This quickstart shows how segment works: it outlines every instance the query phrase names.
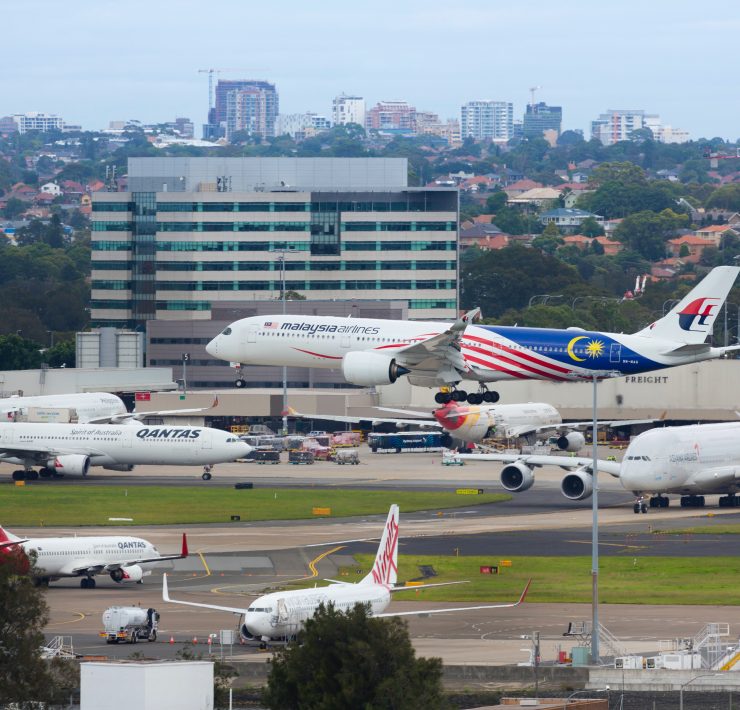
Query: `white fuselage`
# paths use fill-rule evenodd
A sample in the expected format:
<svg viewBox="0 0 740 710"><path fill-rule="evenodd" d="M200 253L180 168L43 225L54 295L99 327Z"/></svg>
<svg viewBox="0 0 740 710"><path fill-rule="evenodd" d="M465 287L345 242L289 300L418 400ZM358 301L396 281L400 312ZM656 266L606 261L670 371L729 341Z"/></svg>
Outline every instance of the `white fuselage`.
<svg viewBox="0 0 740 710"><path fill-rule="evenodd" d="M72 393L68 394L29 396L16 396L0 399L0 412L4 413L8 419L12 419L15 414L25 414L29 407L73 409L77 415L77 421L81 423L110 416L125 414L127 410L122 400L115 395L107 393Z"/></svg>
<svg viewBox="0 0 740 710"><path fill-rule="evenodd" d="M140 538L125 536L99 536L95 537L73 537L33 538L20 544L27 555L36 554L36 566L43 576L54 578L80 576L80 569L94 566L123 565L140 559L158 557L159 553L154 545ZM156 564L156 562L148 562L140 565L147 575Z"/></svg>
<svg viewBox="0 0 740 710"><path fill-rule="evenodd" d="M185 425L177 426L146 426L138 424L111 425L99 424L55 424L15 423L0 425L0 461L33 465L40 463L53 467L54 458L72 454L90 457L90 465L96 466L148 464L153 465L202 465L233 461L246 455L252 449L232 434L218 429Z"/></svg>
<svg viewBox="0 0 740 710"><path fill-rule="evenodd" d="M244 613L242 635L248 639L254 638L263 640L292 638L303 628L306 621L314 616L320 605L333 604L337 610L345 613L353 608L357 603L370 605L370 615L382 613L390 603L390 592L387 586L367 583L356 584L334 584L324 587L271 593L257 598Z"/></svg>
<svg viewBox="0 0 740 710"><path fill-rule="evenodd" d="M721 349L714 348L682 354L675 352L683 343L643 336L580 330L468 325L460 342L466 369L464 376L440 378L439 374L412 371L408 376L412 384L439 385L463 379L489 382L502 380L537 379L556 381L579 381L645 372L720 357ZM235 363L323 368L341 368L345 356L351 352L359 351L385 355L391 360L397 355L403 365L403 348L426 340L447 330L449 323L288 315L249 317L234 322L205 347L212 356Z"/></svg>
<svg viewBox="0 0 740 710"><path fill-rule="evenodd" d="M620 470L620 481L627 490L636 492L696 494L713 493L734 493L740 489L740 422L659 428L644 432L634 439L627 449Z"/></svg>

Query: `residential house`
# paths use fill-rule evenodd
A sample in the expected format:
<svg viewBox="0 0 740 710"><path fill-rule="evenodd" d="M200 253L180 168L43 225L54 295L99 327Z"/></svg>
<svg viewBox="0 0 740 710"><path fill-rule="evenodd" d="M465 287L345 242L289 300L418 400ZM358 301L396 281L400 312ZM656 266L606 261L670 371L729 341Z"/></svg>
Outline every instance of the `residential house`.
<svg viewBox="0 0 740 710"><path fill-rule="evenodd" d="M730 225L726 224L722 225L713 225L702 227L694 232L695 236L706 241L714 246L719 247L725 234L729 233L736 237L740 235L737 229Z"/></svg>
<svg viewBox="0 0 740 710"><path fill-rule="evenodd" d="M685 234L667 241L668 252L672 256L679 257L686 263L695 263L699 262L705 249L709 247L716 247L716 244L709 240L692 234ZM684 244L690 254L682 256L681 251Z"/></svg>
<svg viewBox="0 0 740 710"><path fill-rule="evenodd" d="M510 197L507 203L515 205L522 205L539 209L545 208L548 209L552 207L557 203L560 196L560 190L552 187L541 187L531 189L524 192L515 197Z"/></svg>
<svg viewBox="0 0 740 710"><path fill-rule="evenodd" d="M493 224L477 222L467 227L461 225L459 240L460 249L463 251L472 246L476 246L481 249L490 250L502 249L510 244L510 236L506 234Z"/></svg>
<svg viewBox="0 0 740 710"><path fill-rule="evenodd" d="M620 252L623 248L623 243L613 240L605 236L589 237L585 235L576 234L563 237L564 246L575 246L581 249L586 249L591 247L594 241L598 242L604 248L604 255L608 256L612 256Z"/></svg>
<svg viewBox="0 0 740 710"><path fill-rule="evenodd" d="M527 179L521 179L517 181L509 184L504 189L504 191L510 199L518 196L525 192L535 188L542 188L543 184Z"/></svg>
<svg viewBox="0 0 740 710"><path fill-rule="evenodd" d="M552 210L545 212L540 215L540 221L545 225L553 223L563 232L573 234L577 232L584 220L590 217L594 218L597 222L603 226L604 220L603 216L594 214L587 211L575 208L557 208Z"/></svg>
<svg viewBox="0 0 740 710"><path fill-rule="evenodd" d="M49 182L44 184L40 188L40 193L53 195L55 197L61 195L62 193L60 186L54 182Z"/></svg>

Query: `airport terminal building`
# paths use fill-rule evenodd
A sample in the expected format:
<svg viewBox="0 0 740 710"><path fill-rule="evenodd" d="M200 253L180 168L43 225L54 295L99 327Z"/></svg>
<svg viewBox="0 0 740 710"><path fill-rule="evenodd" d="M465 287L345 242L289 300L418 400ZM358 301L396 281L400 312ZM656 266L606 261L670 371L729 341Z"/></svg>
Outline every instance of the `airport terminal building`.
<svg viewBox="0 0 740 710"><path fill-rule="evenodd" d="M406 158L133 158L129 160L128 192L98 193L93 197L92 282L91 324L141 329L151 320L187 321L211 319L213 309L223 302L280 301L282 286L312 300L406 300L411 319L452 319L456 315L458 219L458 195L456 189L408 187Z"/></svg>

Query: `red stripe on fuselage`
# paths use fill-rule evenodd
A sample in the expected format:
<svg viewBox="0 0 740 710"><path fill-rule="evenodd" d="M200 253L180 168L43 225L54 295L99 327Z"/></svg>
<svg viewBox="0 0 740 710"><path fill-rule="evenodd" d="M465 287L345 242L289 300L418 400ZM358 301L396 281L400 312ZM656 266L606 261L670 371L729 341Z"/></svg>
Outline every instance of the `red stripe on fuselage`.
<svg viewBox="0 0 740 710"><path fill-rule="evenodd" d="M318 357L329 359L341 360L344 359L340 356L333 356L325 355L310 351L298 348L292 348L295 350L301 352Z"/></svg>
<svg viewBox="0 0 740 710"><path fill-rule="evenodd" d="M542 370L530 366L513 359L500 354L492 355L482 349L467 345L463 345L463 349L470 350L471 349L497 361L500 361L536 375L540 375L550 379L561 381L567 380L567 378ZM469 355L464 354L465 359L471 359ZM535 364L546 364L540 363L535 360Z"/></svg>
<svg viewBox="0 0 740 710"><path fill-rule="evenodd" d="M562 373L568 374L572 371L566 368L541 359L532 354L533 351L529 349L525 352L517 350L507 345L475 336L470 336L466 335L465 338L477 342L493 347L517 356L539 365L545 366ZM488 354L494 356L493 354Z"/></svg>
<svg viewBox="0 0 740 710"><path fill-rule="evenodd" d="M510 370L495 363L492 363L477 357L470 355L465 355L466 361L473 362L482 365L491 370L503 372L517 378L524 379L530 379L526 374ZM546 377L546 373L541 373Z"/></svg>

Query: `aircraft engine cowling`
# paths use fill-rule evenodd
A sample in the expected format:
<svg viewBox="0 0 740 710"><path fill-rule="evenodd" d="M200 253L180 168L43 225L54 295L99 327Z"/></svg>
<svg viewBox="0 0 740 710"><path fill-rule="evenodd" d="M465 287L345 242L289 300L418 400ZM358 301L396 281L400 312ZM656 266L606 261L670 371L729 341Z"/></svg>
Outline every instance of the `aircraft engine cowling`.
<svg viewBox="0 0 740 710"><path fill-rule="evenodd" d="M134 470L134 464L110 464L102 467L106 470L119 471L129 472Z"/></svg>
<svg viewBox="0 0 740 710"><path fill-rule="evenodd" d="M571 433L561 435L557 441L557 445L560 450L571 452L577 452L585 446L585 437L579 432L569 432Z"/></svg>
<svg viewBox="0 0 740 710"><path fill-rule="evenodd" d="M500 477L500 482L505 489L511 492L520 492L528 490L534 483L534 473L531 468L520 462L516 462L507 465L502 469Z"/></svg>
<svg viewBox="0 0 740 710"><path fill-rule="evenodd" d="M250 632L245 623L240 626L240 634L243 639L249 641L255 640L256 637Z"/></svg>
<svg viewBox="0 0 740 710"><path fill-rule="evenodd" d="M342 373L345 379L352 384L364 386L385 385L394 383L400 376L409 372L406 368L399 366L394 359L383 354L371 352L350 352L345 355L342 361Z"/></svg>
<svg viewBox="0 0 740 710"><path fill-rule="evenodd" d="M581 500L589 498L592 494L593 490L593 480L591 474L587 471L583 469L579 469L568 474L564 477L561 483L561 491L564 496L571 500Z"/></svg>
<svg viewBox="0 0 740 710"><path fill-rule="evenodd" d="M131 566L119 568L110 572L110 576L112 580L118 583L132 583L141 581L144 575L144 571L140 565L132 565Z"/></svg>
<svg viewBox="0 0 740 710"><path fill-rule="evenodd" d="M49 460L46 465L58 475L79 476L86 477L90 467L90 460L89 456L78 454L68 454L66 455L61 455Z"/></svg>

